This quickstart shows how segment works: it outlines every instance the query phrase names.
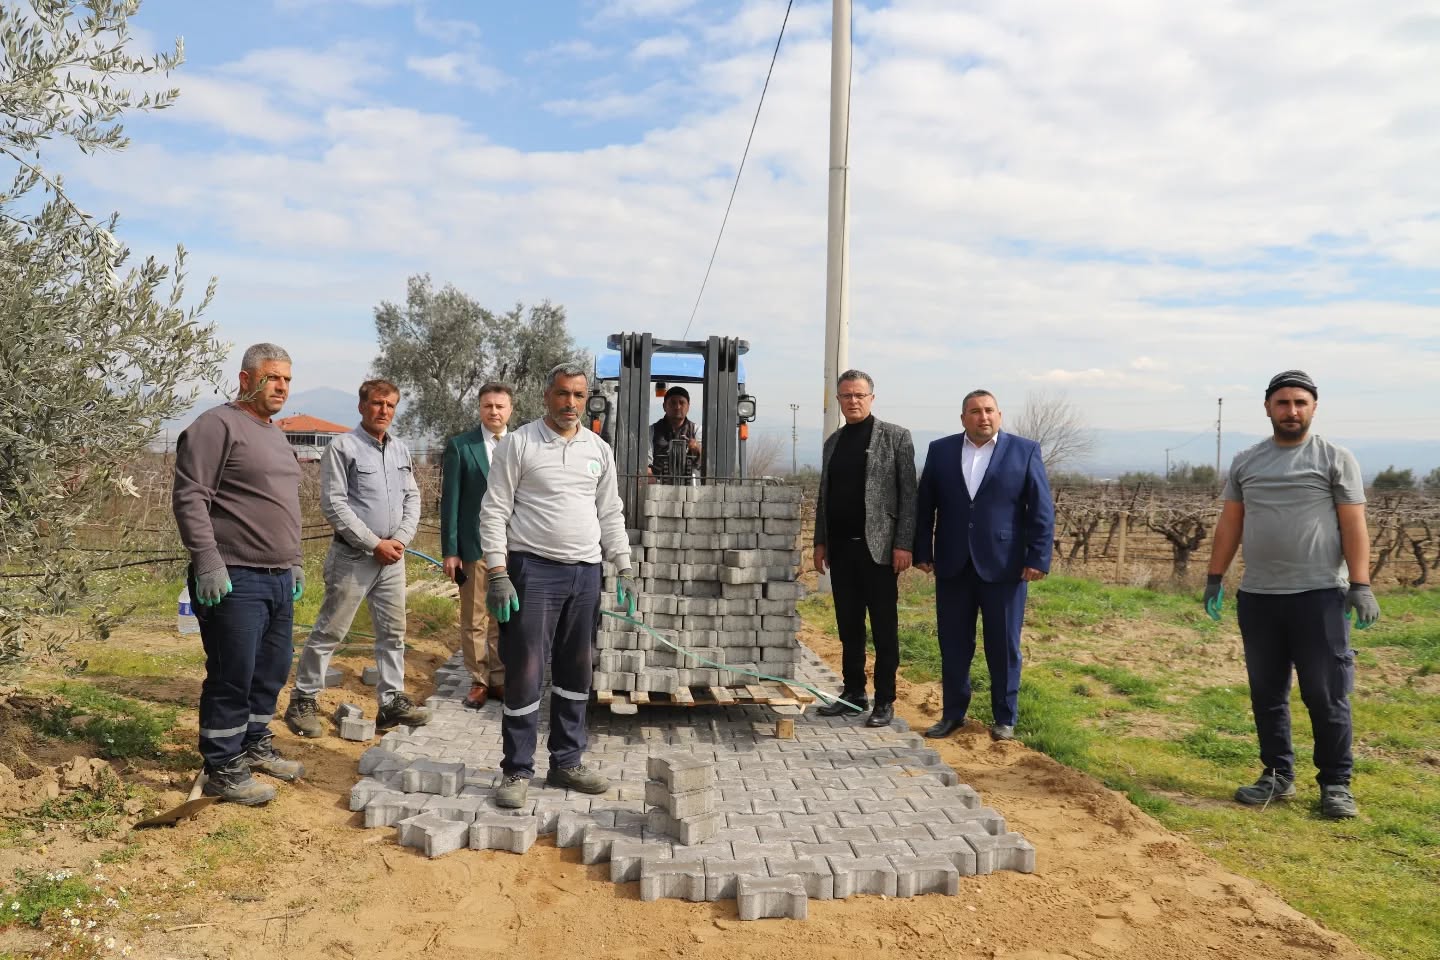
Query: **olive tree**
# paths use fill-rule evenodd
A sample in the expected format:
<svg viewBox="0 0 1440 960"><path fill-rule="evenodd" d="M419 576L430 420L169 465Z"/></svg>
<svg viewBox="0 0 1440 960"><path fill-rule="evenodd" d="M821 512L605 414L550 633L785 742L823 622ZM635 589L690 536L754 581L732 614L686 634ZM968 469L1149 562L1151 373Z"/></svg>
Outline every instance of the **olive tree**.
<svg viewBox="0 0 1440 960"><path fill-rule="evenodd" d="M129 252L116 236L117 216L98 218L82 210L66 191L60 174L41 165L41 147L68 141L88 157L127 146L119 120L126 110L160 110L175 100L175 91L137 95L116 84L147 74L164 75L182 63L182 48L145 59L128 54L128 21L140 4L134 0L88 0L78 12L76 0L35 0L27 6L0 6L0 162L14 168L8 189L0 188L0 462L0 674L14 671L39 650L56 650L82 630L105 630L117 617L99 580L91 575L97 554L76 550L79 531L108 497L134 490L125 469L154 441L163 422L184 412L194 400L196 382L215 379L225 349L199 317L211 298L213 281L198 304L185 306L183 249L170 265L150 258L131 266Z"/></svg>

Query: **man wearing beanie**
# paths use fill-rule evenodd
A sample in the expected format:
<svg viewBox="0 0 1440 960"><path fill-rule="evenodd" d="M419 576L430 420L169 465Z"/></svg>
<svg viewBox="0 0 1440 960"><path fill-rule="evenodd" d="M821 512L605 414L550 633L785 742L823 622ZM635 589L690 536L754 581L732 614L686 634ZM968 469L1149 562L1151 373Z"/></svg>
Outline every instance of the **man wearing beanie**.
<svg viewBox="0 0 1440 960"><path fill-rule="evenodd" d="M1301 370L1287 370L1270 379L1264 407L1274 435L1235 456L1227 479L1222 513L1216 527L1204 601L1207 613L1218 622L1223 608L1223 576L1243 542L1246 556L1236 603L1264 772L1256 782L1236 790L1237 802L1261 806L1295 796L1289 701L1291 672L1295 672L1312 723L1321 815L1333 819L1353 818L1358 812L1350 788L1352 770L1350 693L1354 678L1354 655L1349 645L1349 615L1354 612L1356 629L1366 629L1381 615L1369 583L1369 550L1364 489L1358 462L1349 451L1309 433L1319 394L1314 381Z"/></svg>

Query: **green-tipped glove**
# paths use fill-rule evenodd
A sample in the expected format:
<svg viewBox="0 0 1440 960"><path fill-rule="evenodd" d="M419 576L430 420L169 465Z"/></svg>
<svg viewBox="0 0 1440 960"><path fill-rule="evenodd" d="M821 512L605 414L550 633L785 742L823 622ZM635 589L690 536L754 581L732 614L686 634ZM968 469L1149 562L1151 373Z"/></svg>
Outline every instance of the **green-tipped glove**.
<svg viewBox="0 0 1440 960"><path fill-rule="evenodd" d="M305 581L304 571L302 566L297 565L292 568L292 578L293 582L292 597L292 602L299 602L302 598L304 593Z"/></svg>
<svg viewBox="0 0 1440 960"><path fill-rule="evenodd" d="M228 568L221 567L206 573L195 575L196 588L194 602L202 606L216 606L234 589L228 574Z"/></svg>
<svg viewBox="0 0 1440 960"><path fill-rule="evenodd" d="M1370 584L1351 584L1344 602L1344 606L1347 617L1353 612L1355 616L1354 624L1357 630L1365 630L1380 618L1380 609Z"/></svg>
<svg viewBox="0 0 1440 960"><path fill-rule="evenodd" d="M486 605L498 623L507 623L520 608L520 600L517 592L507 573L499 572L488 577L487 584Z"/></svg>
<svg viewBox="0 0 1440 960"><path fill-rule="evenodd" d="M617 577L616 598L618 606L632 616L636 613L639 592L633 569L627 567L619 572Z"/></svg>
<svg viewBox="0 0 1440 960"><path fill-rule="evenodd" d="M1219 574L1210 574L1207 578L1207 582L1204 594L1204 609L1211 619L1218 622L1221 618L1224 598L1223 575Z"/></svg>

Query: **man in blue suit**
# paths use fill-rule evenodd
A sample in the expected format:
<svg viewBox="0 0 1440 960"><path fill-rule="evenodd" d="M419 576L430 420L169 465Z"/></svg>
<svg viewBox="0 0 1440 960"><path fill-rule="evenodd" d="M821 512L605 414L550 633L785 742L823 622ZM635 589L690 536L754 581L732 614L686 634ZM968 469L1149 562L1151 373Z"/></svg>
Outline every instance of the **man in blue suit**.
<svg viewBox="0 0 1440 960"><path fill-rule="evenodd" d="M941 719L923 733L932 739L948 736L963 725L971 698L970 670L975 650L977 613L983 617L984 650L990 676L993 719L990 734L996 740L1014 740L1021 670L1020 636L1028 583L1044 579L1049 569L1053 548L1054 507L1039 443L1000 431L1001 413L992 393L975 389L962 400L963 432L931 443L919 483L914 566L936 576L937 627L942 658L943 710Z"/></svg>

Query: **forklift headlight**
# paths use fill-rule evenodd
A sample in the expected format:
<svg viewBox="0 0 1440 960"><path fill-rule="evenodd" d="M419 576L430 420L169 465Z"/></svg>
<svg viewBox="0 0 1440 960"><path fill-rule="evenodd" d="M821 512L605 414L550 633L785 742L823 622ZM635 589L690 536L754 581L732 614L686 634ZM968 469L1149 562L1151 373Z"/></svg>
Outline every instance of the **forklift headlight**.
<svg viewBox="0 0 1440 960"><path fill-rule="evenodd" d="M756 399L752 396L747 394L743 394L738 398L737 405L737 411L738 419L742 422L753 422L756 417Z"/></svg>
<svg viewBox="0 0 1440 960"><path fill-rule="evenodd" d="M608 407L608 400L603 394L596 394L587 398L586 407L587 411L593 416L600 416L606 414Z"/></svg>

